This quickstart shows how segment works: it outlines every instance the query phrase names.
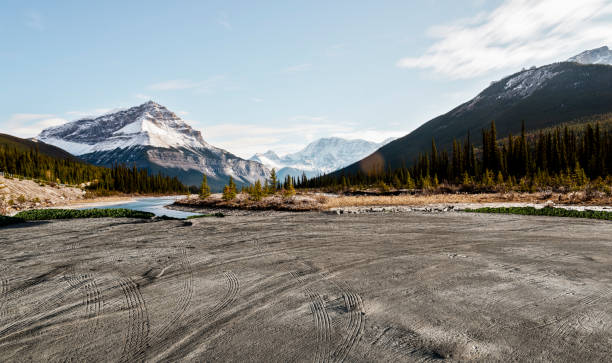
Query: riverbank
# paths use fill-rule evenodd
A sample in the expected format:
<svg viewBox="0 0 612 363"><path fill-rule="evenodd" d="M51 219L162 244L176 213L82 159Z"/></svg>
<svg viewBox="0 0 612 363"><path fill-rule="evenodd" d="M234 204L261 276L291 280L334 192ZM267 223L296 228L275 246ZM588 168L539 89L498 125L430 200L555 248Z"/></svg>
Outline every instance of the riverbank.
<svg viewBox="0 0 612 363"><path fill-rule="evenodd" d="M48 184L38 183L31 180L8 179L0 176L0 215L13 215L21 211L36 209L58 208L71 209L77 209L95 207L106 207L136 202L140 198L179 198L182 196L138 195L130 195L120 194L108 196L94 196L80 188L55 184Z"/></svg>
<svg viewBox="0 0 612 363"><path fill-rule="evenodd" d="M612 210L612 199L605 195L588 195L582 192L566 193L543 193L500 193L478 194L442 194L386 195L382 196L368 195L353 196L314 193L303 193L287 198L278 195L265 197L258 201L250 200L247 194L239 194L234 200L226 201L222 199L220 194L214 194L207 198L201 199L196 195L175 201L171 209L208 212L219 210L224 212L239 211L247 212L252 211L319 211L337 213L357 213L369 211L397 212L414 210L437 211L471 209L483 207L530 207L541 208L547 206L553 206L561 208L582 210L586 208L594 210Z"/></svg>

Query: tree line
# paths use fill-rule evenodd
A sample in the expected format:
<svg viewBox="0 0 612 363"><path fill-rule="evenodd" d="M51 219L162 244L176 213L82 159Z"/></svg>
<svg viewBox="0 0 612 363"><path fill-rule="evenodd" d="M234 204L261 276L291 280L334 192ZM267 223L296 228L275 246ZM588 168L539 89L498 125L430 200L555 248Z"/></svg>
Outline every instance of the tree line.
<svg viewBox="0 0 612 363"><path fill-rule="evenodd" d="M86 183L87 188L100 194L113 192L132 193L185 193L189 190L175 177L170 177L160 174L152 175L145 169L139 169L134 166L130 167L120 164L116 164L109 168L92 165L75 160L55 158L41 153L36 149L22 150L4 145L0 145L0 171L6 173L53 183L76 185Z"/></svg>
<svg viewBox="0 0 612 363"><path fill-rule="evenodd" d="M400 188L431 188L443 183L451 185L482 186L504 185L531 188L543 186L580 186L592 181L608 184L612 183L612 133L601 129L599 124L588 123L578 128L560 127L526 135L524 122L520 135L515 136L510 133L504 139L498 139L494 121L489 129L483 129L481 133L482 142L479 148L475 147L469 132L463 140L453 140L450 150L438 150L435 142L432 138L431 150L418 155L410 167L405 166L394 169L380 167L368 172L359 172L352 174L332 174L319 176L309 179L303 178L296 183L297 188L345 188L378 185Z"/></svg>

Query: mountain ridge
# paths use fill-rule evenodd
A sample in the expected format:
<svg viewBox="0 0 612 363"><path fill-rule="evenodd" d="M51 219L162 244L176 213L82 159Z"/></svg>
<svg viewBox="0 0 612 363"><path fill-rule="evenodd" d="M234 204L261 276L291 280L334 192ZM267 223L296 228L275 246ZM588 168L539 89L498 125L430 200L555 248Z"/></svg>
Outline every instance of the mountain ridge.
<svg viewBox="0 0 612 363"><path fill-rule="evenodd" d="M388 166L393 168L412 163L418 154L430 150L433 138L440 150L450 150L454 139L463 139L469 132L478 147L480 143L480 131L491 126L491 121L495 121L498 133L503 135L520 133L522 120L529 131L548 127L582 117L612 112L612 66L605 64L586 64L574 61L554 63L517 72L492 83L475 97L445 113L428 121L412 132L382 147L374 153L336 172L337 174L361 171L366 172ZM581 57L581 61L586 61L586 57Z"/></svg>
<svg viewBox="0 0 612 363"><path fill-rule="evenodd" d="M115 163L123 163L147 169L152 172L161 172L170 176L176 176L187 185L199 185L203 174L207 175L211 188L216 191L220 190L231 175L239 186L267 178L269 172L262 164L242 159L228 151L212 146L204 140L200 131L195 130L174 113L163 106L151 101L137 106L93 118L86 118L43 130L37 137L37 139L64 149L95 165L110 166Z"/></svg>
<svg viewBox="0 0 612 363"><path fill-rule="evenodd" d="M376 150L394 138L389 138L380 143L359 139L347 139L336 137L326 137L315 140L299 151L282 156L271 150L253 155L249 160L257 161L263 164L270 169L275 168L280 178L284 178L286 175L299 176L304 173L309 177L328 173L348 165Z"/></svg>

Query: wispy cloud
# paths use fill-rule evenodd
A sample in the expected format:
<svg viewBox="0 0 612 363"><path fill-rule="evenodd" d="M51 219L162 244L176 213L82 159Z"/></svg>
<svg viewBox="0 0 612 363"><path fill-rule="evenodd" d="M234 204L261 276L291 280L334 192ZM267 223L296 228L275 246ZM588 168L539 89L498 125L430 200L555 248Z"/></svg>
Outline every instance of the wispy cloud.
<svg viewBox="0 0 612 363"><path fill-rule="evenodd" d="M302 63L304 64L299 64L286 67L281 70L282 73L294 73L307 71L311 69L312 65L308 63Z"/></svg>
<svg viewBox="0 0 612 363"><path fill-rule="evenodd" d="M251 100L256 103L260 103L264 101L264 99L256 97L252 97Z"/></svg>
<svg viewBox="0 0 612 363"><path fill-rule="evenodd" d="M9 134L20 137L32 137L40 133L44 129L49 127L61 125L67 122L65 118L58 117L52 114L40 114L18 113L12 115L2 126Z"/></svg>
<svg viewBox="0 0 612 363"><path fill-rule="evenodd" d="M66 115L68 115L72 118L80 118L91 117L95 117L108 113L114 109L108 108L96 108L98 109L94 109L87 111L70 111L66 112Z"/></svg>
<svg viewBox="0 0 612 363"><path fill-rule="evenodd" d="M185 79L178 79L165 81L149 85L147 89L154 91L163 91L184 90L191 89L199 93L213 93L216 89L220 87L225 77L221 75L215 75L203 81L196 81Z"/></svg>
<svg viewBox="0 0 612 363"><path fill-rule="evenodd" d="M464 19L453 24L438 26L429 29L429 35L438 39L423 55L415 57L406 57L397 62L398 67L430 69L437 73L457 79L475 77L494 71L564 60L568 57L583 50L604 45L612 40L612 28L610 24L612 13L612 3L608 0L507 0L498 7L489 13L482 13L470 19Z"/></svg>
<svg viewBox="0 0 612 363"><path fill-rule="evenodd" d="M25 25L30 28L33 29L41 31L45 29L44 28L43 18L41 14L37 12L32 11L25 14Z"/></svg>
<svg viewBox="0 0 612 363"><path fill-rule="evenodd" d="M363 139L379 142L389 137L396 137L404 135L404 131L387 132L373 129L362 129L356 123L331 120L324 116L297 115L289 118L286 122L280 123L276 126L263 126L255 124L251 125L227 123L208 126L198 125L202 126L204 138L212 144L230 151L244 158L250 157L256 153L273 150L281 155L298 151L314 140L324 137L335 136L350 139Z"/></svg>
<svg viewBox="0 0 612 363"><path fill-rule="evenodd" d="M160 91L177 90L189 89L198 87L198 83L189 80L179 79L175 79L177 80L172 80L156 83L149 86L148 85L148 89Z"/></svg>
<svg viewBox="0 0 612 363"><path fill-rule="evenodd" d="M233 29L231 23L229 22L227 14L223 12L221 12L217 18L217 23L222 26L226 29L228 30L232 30Z"/></svg>
<svg viewBox="0 0 612 363"><path fill-rule="evenodd" d="M9 122L16 122L14 123L26 122L34 120L39 120L45 118L50 118L55 116L52 114L45 114L23 113L15 113L17 114L12 114L8 121Z"/></svg>
<svg viewBox="0 0 612 363"><path fill-rule="evenodd" d="M134 95L135 98L142 101L147 101L152 99L152 97L148 95L140 93L138 93Z"/></svg>

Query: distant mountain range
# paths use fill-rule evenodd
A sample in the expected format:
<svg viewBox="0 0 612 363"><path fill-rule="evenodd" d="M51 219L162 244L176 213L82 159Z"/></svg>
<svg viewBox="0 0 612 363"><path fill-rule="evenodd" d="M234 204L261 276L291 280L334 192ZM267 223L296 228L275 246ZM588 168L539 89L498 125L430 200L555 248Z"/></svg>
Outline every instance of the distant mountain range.
<svg viewBox="0 0 612 363"><path fill-rule="evenodd" d="M193 129L173 112L154 102L150 101L141 105L94 118L82 119L59 126L46 129L37 136L38 140L59 147L80 158L95 165L110 166L114 163L123 163L147 169L154 173L160 172L170 176L177 176L185 185L199 185L205 172L212 190L220 190L230 176L234 177L238 185L251 183L269 176L269 171L260 163L242 159L224 150L215 147L204 141L200 132Z"/></svg>
<svg viewBox="0 0 612 363"><path fill-rule="evenodd" d="M349 140L336 137L322 138L309 144L303 149L297 152L280 157L273 151L269 151L253 155L249 160L260 162L270 169L275 168L278 176L282 179L287 175L300 176L304 173L309 177L325 174L346 166L370 154L394 139L390 138L380 143L373 142L359 139Z"/></svg>
<svg viewBox="0 0 612 363"><path fill-rule="evenodd" d="M566 61L520 71L493 83L474 98L450 111L427 122L411 133L384 146L371 155L335 173L366 171L389 166L393 168L412 163L419 153L430 150L432 139L436 141L438 149L451 149L453 139L464 139L469 131L476 146L481 143L481 130L490 127L491 121L495 121L498 135L506 135L510 132L517 134L521 131L521 124L524 120L527 130L537 130L580 118L612 112L612 52L606 47L589 50L572 57Z"/></svg>

